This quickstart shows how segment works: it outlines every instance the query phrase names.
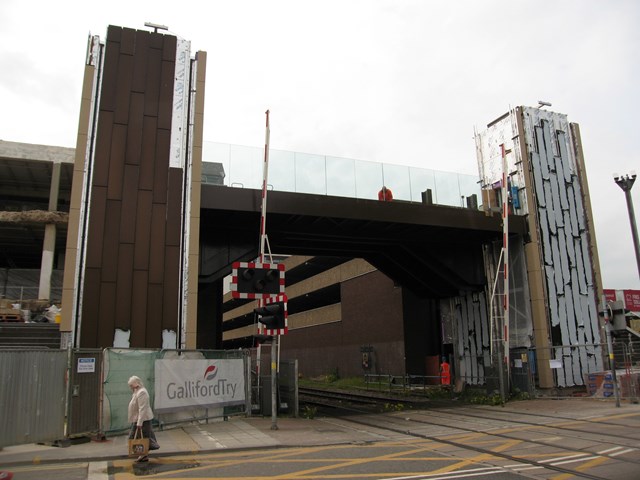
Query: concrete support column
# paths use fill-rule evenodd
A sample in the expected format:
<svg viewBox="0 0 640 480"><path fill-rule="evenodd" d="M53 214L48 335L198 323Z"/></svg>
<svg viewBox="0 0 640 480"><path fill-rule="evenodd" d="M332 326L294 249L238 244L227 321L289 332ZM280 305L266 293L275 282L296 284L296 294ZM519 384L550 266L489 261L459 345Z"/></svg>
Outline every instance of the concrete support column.
<svg viewBox="0 0 640 480"><path fill-rule="evenodd" d="M40 273L38 299L50 300L51 278L52 274L55 250L56 234L56 224L47 224L45 227L45 232ZM53 163L52 175L50 187L49 204L48 211L56 211L59 197L61 163Z"/></svg>
<svg viewBox="0 0 640 480"><path fill-rule="evenodd" d="M47 224L45 227L45 234L43 244L42 259L40 273L38 299L50 300L51 285L51 281L55 249L56 235L56 224Z"/></svg>

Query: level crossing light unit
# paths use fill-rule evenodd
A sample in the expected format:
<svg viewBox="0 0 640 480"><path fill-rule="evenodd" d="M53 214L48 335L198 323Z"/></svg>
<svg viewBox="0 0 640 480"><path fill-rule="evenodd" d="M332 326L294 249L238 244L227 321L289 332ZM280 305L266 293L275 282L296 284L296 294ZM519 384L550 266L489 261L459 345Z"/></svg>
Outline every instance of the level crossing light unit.
<svg viewBox="0 0 640 480"><path fill-rule="evenodd" d="M640 277L640 245L635 218L634 209L631 194L631 190L637 176L632 170L631 175L620 175L614 174L614 179L617 185L624 191L626 199L632 233L634 244L635 254L639 277Z"/></svg>

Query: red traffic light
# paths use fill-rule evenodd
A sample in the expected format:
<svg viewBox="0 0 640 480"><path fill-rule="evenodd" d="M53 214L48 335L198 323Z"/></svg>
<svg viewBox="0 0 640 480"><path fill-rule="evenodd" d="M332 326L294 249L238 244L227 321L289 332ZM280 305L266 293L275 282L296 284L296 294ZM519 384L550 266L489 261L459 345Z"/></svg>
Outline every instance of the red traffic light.
<svg viewBox="0 0 640 480"><path fill-rule="evenodd" d="M254 313L258 322L264 325L264 333L267 335L280 335L288 333L287 319L288 315L287 310L287 295L278 295L276 296L262 300L262 305L254 309Z"/></svg>
<svg viewBox="0 0 640 480"><path fill-rule="evenodd" d="M285 290L285 281L284 276L285 268L284 264L264 264L252 262L234 262L232 266L232 275L231 290L233 298L244 298L253 299L268 298L279 294L283 294Z"/></svg>

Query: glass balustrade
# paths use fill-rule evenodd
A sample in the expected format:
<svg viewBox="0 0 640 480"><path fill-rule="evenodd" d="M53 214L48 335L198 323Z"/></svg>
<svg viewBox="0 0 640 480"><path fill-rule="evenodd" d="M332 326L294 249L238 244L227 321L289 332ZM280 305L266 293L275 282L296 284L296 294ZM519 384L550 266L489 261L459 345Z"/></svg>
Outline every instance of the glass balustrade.
<svg viewBox="0 0 640 480"><path fill-rule="evenodd" d="M391 189L395 200L423 203L423 192L430 190L433 204L461 207L466 205L466 197L477 196L478 204L481 204L481 190L478 176L390 164L313 154L270 149L268 184L270 190L346 197L364 199L377 199L380 188L384 185ZM258 189L262 187L264 148L232 145L213 142L203 142L203 161L222 164L224 171L223 185L231 187Z"/></svg>

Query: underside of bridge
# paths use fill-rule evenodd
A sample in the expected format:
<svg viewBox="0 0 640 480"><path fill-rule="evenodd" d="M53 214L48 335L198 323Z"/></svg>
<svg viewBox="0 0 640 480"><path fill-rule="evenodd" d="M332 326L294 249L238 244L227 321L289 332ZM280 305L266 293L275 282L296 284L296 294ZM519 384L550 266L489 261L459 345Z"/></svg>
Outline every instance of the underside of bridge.
<svg viewBox="0 0 640 480"><path fill-rule="evenodd" d="M401 202L391 202L280 192L268 192L266 231L271 251L275 254L363 258L398 284L420 298L436 299L452 297L463 292L482 290L486 284L482 245L502 238L501 216L486 216L483 212L471 209ZM201 211L198 336L202 347L218 348L221 341L221 315L222 279L231 272L231 262L252 260L257 257L261 206L261 192L256 190L203 185ZM515 217L510 222L510 233L524 234L526 230L525 218ZM213 317L218 320L212 325Z"/></svg>

